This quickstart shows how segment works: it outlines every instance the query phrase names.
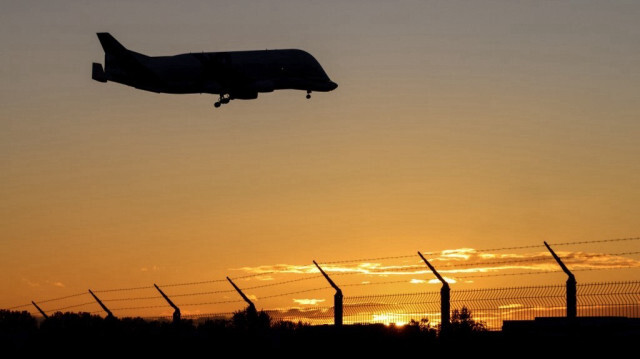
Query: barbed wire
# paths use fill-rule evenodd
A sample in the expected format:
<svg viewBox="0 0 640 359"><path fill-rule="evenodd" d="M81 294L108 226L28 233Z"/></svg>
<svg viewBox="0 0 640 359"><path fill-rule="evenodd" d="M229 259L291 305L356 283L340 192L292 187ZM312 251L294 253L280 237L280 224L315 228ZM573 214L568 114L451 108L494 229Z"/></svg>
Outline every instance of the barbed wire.
<svg viewBox="0 0 640 359"><path fill-rule="evenodd" d="M271 283L267 284L248 287L242 288L245 290L256 289L270 287L287 284L315 279L323 277L321 274L320 275L316 275L308 277L301 278L284 281L279 282L275 283Z"/></svg>
<svg viewBox="0 0 640 359"><path fill-rule="evenodd" d="M158 284L158 286L163 288L181 286L199 285L203 284L214 283L227 282L227 278L223 279L218 279L199 281L187 282L164 284ZM136 290L151 289L156 288L153 286L138 286L140 287L117 288L113 289L99 290L94 290L94 293L105 293L109 292L130 291ZM243 276L235 277L231 279L242 279L261 276L276 273L272 271L258 274L254 274Z"/></svg>
<svg viewBox="0 0 640 359"><path fill-rule="evenodd" d="M512 260L493 261L479 262L465 263L461 263L449 265L443 265L437 266L437 269L459 268L471 267L478 266L483 266L504 265L525 263L534 262L538 262L553 261L553 257L549 253L548 257L528 258L524 258Z"/></svg>
<svg viewBox="0 0 640 359"><path fill-rule="evenodd" d="M94 293L105 293L112 292L131 291L149 289L154 289L154 286L140 286L138 287L118 288L113 289L99 290L93 290Z"/></svg>
<svg viewBox="0 0 640 359"><path fill-rule="evenodd" d="M98 304L94 301L90 301L92 302L87 302L79 304L71 305L54 309L52 310L47 310L50 312L58 312L62 310L73 308L80 307L92 304Z"/></svg>
<svg viewBox="0 0 640 359"><path fill-rule="evenodd" d="M214 283L227 282L227 280L225 279L218 279L214 280L207 280L203 281L185 282L181 283L165 284L158 284L158 286L164 288L182 286L200 285L205 284Z"/></svg>
<svg viewBox="0 0 640 359"><path fill-rule="evenodd" d="M495 261L490 259L482 261L476 261L465 263L446 264L435 266L440 270L445 271L451 269L499 265L510 265L535 262L550 262L554 263L553 257L549 254L545 254L544 256L531 258L521 258ZM425 273L430 271L423 265L416 265L418 264L401 267L393 266L378 268L354 268L349 272L345 272L335 273L331 272L331 268L327 268L326 271L331 273L332 276L360 274L363 275L385 275L392 274L396 272L404 272L413 271L417 273ZM599 256L619 256L640 254L640 251L634 251L632 252L608 253L600 253ZM574 258L566 258L569 264Z"/></svg>
<svg viewBox="0 0 640 359"><path fill-rule="evenodd" d="M565 294L556 294L544 292L534 295L512 295L514 290L522 291L525 290L553 290L565 288L563 285L540 285L536 286L510 287L485 288L479 289L455 290L456 297L452 298L452 302L457 302L469 300L476 302L492 302L498 300L502 301L516 299L525 300L530 299L534 299L538 300L553 297L563 298ZM364 300L386 298L395 298L393 304L427 303L424 300L417 301L408 297L423 297L427 295L437 294L437 292L430 293L420 292L414 293L401 293L357 296L349 297L345 297L345 302L362 301ZM606 282L586 283L580 284L580 287L591 286L632 285L640 285L640 281L623 281L621 282ZM622 289L614 293L591 293L581 295L584 296L606 296L632 294L638 294L637 289L627 289L626 291ZM243 300L229 300L227 301L219 301L181 304L180 307L228 303L239 303ZM154 306L144 306L113 308L114 311L161 308L168 308L168 305L156 305ZM311 289L263 297L262 299L285 296L295 294L327 289L327 287L320 287ZM54 312L58 312L64 309L74 308L90 304L94 304L94 302L87 302L63 307L52 310ZM357 306L373 306L385 304L386 303L352 303L347 306L359 305ZM479 297L483 293L492 293L490 297ZM510 295L504 296L497 296L497 293L510 293ZM93 314L101 313L103 311L97 310L88 313Z"/></svg>
<svg viewBox="0 0 640 359"><path fill-rule="evenodd" d="M201 281L189 282L178 283L166 284L158 284L159 287L170 287L183 286L198 285L211 283L215 283L228 282L226 278L224 279L217 279ZM275 271L266 272L257 274L253 274L242 276L234 277L230 277L232 280L243 279L262 276L276 273Z"/></svg>
<svg viewBox="0 0 640 359"><path fill-rule="evenodd" d="M157 296L137 297L120 298L106 299L102 299L102 302L109 302L128 301L144 300L157 299L162 299L162 296L158 294Z"/></svg>
<svg viewBox="0 0 640 359"><path fill-rule="evenodd" d="M535 271L511 273L497 273L459 276L455 275L453 277L457 279L477 278L488 277L512 276L527 275L535 275L557 273L561 273L561 270L552 270L548 271ZM340 287L349 287L375 285L400 284L405 283L411 283L411 280L400 280L377 282L359 283L341 284ZM173 297L180 297L227 293L235 292L235 289L227 290L179 294L170 295ZM134 297L128 298L106 299L102 302L132 301L137 300L163 299L161 296L152 296L150 297ZM244 290L256 289L273 286L316 278L320 276L312 277L298 279L258 286L244 288ZM262 299L285 296L289 295L326 289L328 287L321 287L312 289L278 294L259 298ZM581 271L608 270L617 269L639 268L631 266L626 266L622 267L600 268L583 268L571 270L576 272ZM232 300L230 301L206 302L206 304L217 304L235 302L241 302L241 300ZM199 305L203 303L182 304L184 305ZM629 253L640 253L640 252L626 252Z"/></svg>
<svg viewBox="0 0 640 359"><path fill-rule="evenodd" d="M331 276L332 277L339 276L360 275L382 275L386 274L385 272L381 271L380 273L372 272L368 272L364 270L364 268L361 269L347 272L331 272L330 270L326 270ZM369 270L371 269L366 269Z"/></svg>
<svg viewBox="0 0 640 359"><path fill-rule="evenodd" d="M472 266L485 265L508 264L514 264L532 262L536 262L553 261L553 257L549 254L543 257L533 258L523 258L510 260L498 261L494 261L488 260L484 262L464 263L455 264L451 265L446 265L438 266L438 268L455 268ZM633 255L640 254L640 251L635 251L631 252L609 253L599 253L598 256L616 256ZM582 259L580 258L564 258L569 262L574 259Z"/></svg>
<svg viewBox="0 0 640 359"><path fill-rule="evenodd" d="M144 309L163 308L169 308L169 306L167 305L157 305L153 306L144 306L132 307L128 307L114 308L110 310L112 311L118 311L131 310Z"/></svg>
<svg viewBox="0 0 640 359"><path fill-rule="evenodd" d="M139 317L147 322L149 320L156 321L163 319L168 321L172 319L172 315L167 315L163 316L149 316Z"/></svg>
<svg viewBox="0 0 640 359"><path fill-rule="evenodd" d="M243 288L243 290L247 290L264 288L304 281L318 278L323 276L319 275L317 276L301 278L279 282L266 284ZM216 294L230 293L235 292L235 289L231 289L227 290L209 291L204 292L200 292L177 294L173 294L169 297L179 297L194 296ZM140 297L119 298L113 299L106 299L102 302L128 301L141 300L160 299L162 298L159 294L158 296Z"/></svg>
<svg viewBox="0 0 640 359"><path fill-rule="evenodd" d="M606 270L628 269L634 268L636 269L640 268L640 267L634 266L624 266L626 267L622 267L602 268L585 268L573 269L570 271L574 272L587 271Z"/></svg>
<svg viewBox="0 0 640 359"><path fill-rule="evenodd" d="M20 308L24 308L34 305L31 303L27 303L29 304L24 304L11 307L5 309L8 310L18 309Z"/></svg>
<svg viewBox="0 0 640 359"><path fill-rule="evenodd" d="M188 319L195 318L228 318L232 317L234 313L232 312L227 312L223 313L200 313L188 314L182 315L182 318L190 318ZM162 318L171 318L169 317L159 317Z"/></svg>
<svg viewBox="0 0 640 359"><path fill-rule="evenodd" d="M235 303L244 302L244 300L227 300L223 301L218 301L208 302L194 303L180 304L179 307L193 306L200 305L222 304Z"/></svg>
<svg viewBox="0 0 640 359"><path fill-rule="evenodd" d="M585 244L600 243L614 242L625 241L629 241L640 240L640 237L626 237L628 238L624 238L606 239L602 240L580 241L572 242L554 243L550 243L550 245L560 246L567 245Z"/></svg>
<svg viewBox="0 0 640 359"><path fill-rule="evenodd" d="M569 245L588 244L599 243L616 242L623 241L640 240L640 237L630 237L626 238L620 238L599 240L579 241L567 242L553 243L549 243L550 246L564 246ZM533 245L518 246L506 247L494 248L482 249L478 249L474 251L478 252L500 251L505 250L525 249L538 248L545 248L544 244L537 244Z"/></svg>
<svg viewBox="0 0 640 359"><path fill-rule="evenodd" d="M640 254L640 251L635 251L631 252L623 252L617 253L599 254L601 255L616 256L631 255L635 255Z"/></svg>
<svg viewBox="0 0 640 359"><path fill-rule="evenodd" d="M241 276L235 277L230 277L232 280L243 279L249 278L262 276L279 273L278 271L268 271L270 272L256 273L248 275Z"/></svg>
<svg viewBox="0 0 640 359"><path fill-rule="evenodd" d="M236 292L236 290L234 289L231 289L227 290L221 290L217 291L201 292L192 293L176 294L170 296L172 297L179 297L194 296L205 295L214 294L218 294Z"/></svg>
<svg viewBox="0 0 640 359"><path fill-rule="evenodd" d="M552 270L548 271L531 271L527 272L509 273L504 273L484 274L464 276L452 276L456 279L476 278L487 277L513 276L526 275L546 274L555 273L559 273L563 271L561 270Z"/></svg>
<svg viewBox="0 0 640 359"><path fill-rule="evenodd" d="M327 261L317 262L320 264L338 264L343 263L362 262L375 261L393 259L416 258L417 258L417 254L413 255L404 255L392 256L382 257L366 258L362 258L349 260L345 260ZM435 254L432 252L426 252L422 254Z"/></svg>
<svg viewBox="0 0 640 359"><path fill-rule="evenodd" d="M417 254L413 255L402 255L381 257L365 258L345 260L326 261L318 262L321 264L336 264L345 263L362 262L378 260L413 258L417 257ZM629 237L627 238L621 238L598 240L582 241L551 243L548 245L556 246L560 246L584 244L602 243L626 241L640 240L640 237ZM479 249L472 249L476 252L485 252L509 250L529 249L536 248L545 248L544 244L531 244L533 245L516 246L502 247ZM429 255L442 253L442 251L435 252L431 251L426 252L420 252L424 255Z"/></svg>
<svg viewBox="0 0 640 359"><path fill-rule="evenodd" d="M78 293L65 296L39 301L36 303L40 304L57 301L70 298L82 296L90 294L87 292L80 292L82 293Z"/></svg>
<svg viewBox="0 0 640 359"><path fill-rule="evenodd" d="M257 299L259 300L280 297L291 295L304 293L322 290L332 289L327 286L324 287L321 287L310 289L303 290L285 293L277 294L276 295L264 296Z"/></svg>
<svg viewBox="0 0 640 359"><path fill-rule="evenodd" d="M475 252L483 253L484 252L491 252L509 250L531 249L534 248L544 248L546 247L542 244L538 244L534 245L515 246L509 247L492 248L482 249L474 249Z"/></svg>
<svg viewBox="0 0 640 359"><path fill-rule="evenodd" d="M325 269L333 276L356 275L378 275L393 274L393 272L414 271L418 274L428 272L421 266L416 264L404 267L392 267L379 269L373 268L364 268L346 272L333 272L331 267ZM551 261L552 257L510 259L503 261L492 261L468 263L460 263L437 266L442 270L477 266L518 264L522 263ZM596 240L550 243L554 246L563 246L640 240L640 237L629 237L625 238L619 238ZM334 264L360 262L377 260L415 258L417 255L401 255L395 256L380 257L333 261L323 261L322 264ZM314 276L248 287L244 289L258 289L313 279L321 276L315 274ZM164 287L169 287L197 285L226 282L225 278L212 280L165 284L160 285ZM532 272L489 274L468 276L455 276L459 278L467 278L497 276L507 276L552 273L557 271L547 271L545 272ZM152 289L153 285L133 287L94 290L95 293L106 293ZM527 245L523 246L515 246L474 250L476 252L485 252L507 250L538 248L545 247L542 245ZM192 296L233 292L233 290L225 290L189 293L172 295L175 297ZM38 303L44 303L62 300L89 294L87 292L83 292L65 296L38 301ZM105 302L145 300L159 298L160 297L132 297L116 299L106 299ZM243 279L264 276L277 273L279 271L268 271L266 272L234 277L232 279ZM620 253L605 253L601 256L612 256L635 255L640 254L640 250ZM634 268L630 267L574 269L578 271L613 269ZM20 305L9 307L8 310L30 307L31 303L26 303ZM423 252L423 254L430 255L437 254L442 252ZM355 284L346 284L346 286L368 285L357 283ZM405 281L393 281L387 283L399 283ZM67 307L57 309L67 309Z"/></svg>
<svg viewBox="0 0 640 359"><path fill-rule="evenodd" d="M562 273L562 270L549 270L547 271L531 271L527 272L507 273L477 274L479 275L467 275L463 276L451 275L456 279L476 278L485 277L494 277L507 276L530 275L546 274L557 273ZM636 268L640 269L640 266L619 266L615 267L591 268L585 268L571 269L572 272L588 271L607 270L612 270L627 269Z"/></svg>
<svg viewBox="0 0 640 359"><path fill-rule="evenodd" d="M386 281L382 282L373 282L359 283L343 284L339 286L341 287L360 286L377 285L392 284L411 283L411 280L405 280Z"/></svg>

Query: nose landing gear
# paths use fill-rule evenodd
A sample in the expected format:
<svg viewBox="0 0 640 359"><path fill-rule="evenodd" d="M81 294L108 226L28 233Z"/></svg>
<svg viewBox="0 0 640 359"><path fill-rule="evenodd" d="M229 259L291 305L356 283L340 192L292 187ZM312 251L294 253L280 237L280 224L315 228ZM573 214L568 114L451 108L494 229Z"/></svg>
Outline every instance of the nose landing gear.
<svg viewBox="0 0 640 359"><path fill-rule="evenodd" d="M218 108L223 104L227 104L230 102L231 98L232 97L228 94L221 94L218 101L214 103L214 107L217 108Z"/></svg>
<svg viewBox="0 0 640 359"><path fill-rule="evenodd" d="M311 97L311 92L312 92L311 90L307 90L307 92L306 99L310 99Z"/></svg>

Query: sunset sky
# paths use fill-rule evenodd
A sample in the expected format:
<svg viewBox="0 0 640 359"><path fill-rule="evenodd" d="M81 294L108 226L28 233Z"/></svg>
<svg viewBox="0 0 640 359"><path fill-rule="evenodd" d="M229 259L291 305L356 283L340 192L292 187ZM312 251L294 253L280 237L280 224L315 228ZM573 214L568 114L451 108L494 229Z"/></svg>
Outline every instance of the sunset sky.
<svg viewBox="0 0 640 359"><path fill-rule="evenodd" d="M250 291L255 298L327 286L311 262L354 261L329 265L335 273L346 270L362 273L337 277L336 283L406 281L388 285L355 287L344 295L438 290L439 285L420 282L434 277L406 266L421 265L415 251L424 251L442 267L465 261L497 273L557 270L550 261L535 262L545 247L490 251L488 258L473 250L636 237L640 236L640 5L638 1L227 1L4 1L0 6L0 268L0 308L95 290L214 280L260 274L237 282L245 287L315 276L308 280ZM159 95L112 83L91 81L91 62L104 62L96 32L110 32L129 49L149 55L170 55L187 52L298 48L312 53L339 87L306 100L302 91L279 91L214 109L215 95ZM629 269L575 272L579 282L640 279L640 255L610 255L640 252L640 241L629 240L557 247L575 268L636 267ZM463 288L526 284L563 284L566 276L557 273L455 280ZM331 306L330 290L285 296L258 303L258 307L285 307L316 299L315 304ZM173 294L233 289L225 282L166 288ZM534 264L496 270L487 260L504 261L513 258L532 260ZM186 300L186 304L240 299L232 292ZM191 307L192 312L237 310L243 303ZM48 309L92 301L85 298L52 304ZM170 309L150 310L125 314L166 315ZM452 279L463 274L449 271L442 274ZM153 290L124 296L156 295ZM357 260L400 255L397 259ZM99 310L91 305L77 310Z"/></svg>

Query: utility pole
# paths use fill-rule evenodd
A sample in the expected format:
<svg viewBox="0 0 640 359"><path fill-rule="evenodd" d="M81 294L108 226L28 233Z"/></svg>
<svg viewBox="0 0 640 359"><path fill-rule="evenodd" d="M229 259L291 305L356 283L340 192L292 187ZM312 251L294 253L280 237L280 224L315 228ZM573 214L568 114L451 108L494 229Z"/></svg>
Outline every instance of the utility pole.
<svg viewBox="0 0 640 359"><path fill-rule="evenodd" d="M155 287L160 293L170 306L174 309L173 317L173 321L174 325L179 323L181 318L181 314L180 310L168 297L155 283L154 285Z"/></svg>
<svg viewBox="0 0 640 359"><path fill-rule="evenodd" d="M47 314L33 301L32 302L32 303L36 308L43 316L46 320L47 319L49 318Z"/></svg>
<svg viewBox="0 0 640 359"><path fill-rule="evenodd" d="M441 292L441 325L442 331L448 330L450 323L450 286L446 281L428 261L418 250L418 254L428 267L438 279L442 282Z"/></svg>
<svg viewBox="0 0 640 359"><path fill-rule="evenodd" d="M103 303L89 288L89 292L94 298L102 308L107 314L107 317L105 318L115 318L112 313Z"/></svg>
<svg viewBox="0 0 640 359"><path fill-rule="evenodd" d="M567 274L568 278L566 282L566 314L567 318L572 318L572 319L577 317L577 283L574 275L566 266L562 261L551 248L545 240L544 244L561 268Z"/></svg>
<svg viewBox="0 0 640 359"><path fill-rule="evenodd" d="M318 264L315 260L313 262L328 282L336 291L334 298L334 326L338 327L342 327L343 323L343 295L341 290L331 279Z"/></svg>
<svg viewBox="0 0 640 359"><path fill-rule="evenodd" d="M248 306L247 310L249 315L257 315L257 311L255 305L229 277L227 277L227 279L231 284L234 288L248 305Z"/></svg>

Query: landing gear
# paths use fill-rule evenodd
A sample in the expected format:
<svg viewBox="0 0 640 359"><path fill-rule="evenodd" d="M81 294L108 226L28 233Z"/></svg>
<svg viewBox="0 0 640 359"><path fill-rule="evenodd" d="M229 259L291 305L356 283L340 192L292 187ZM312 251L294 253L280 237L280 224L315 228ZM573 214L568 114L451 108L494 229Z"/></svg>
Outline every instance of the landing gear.
<svg viewBox="0 0 640 359"><path fill-rule="evenodd" d="M228 94L221 94L218 101L214 103L214 107L217 108L218 108L223 104L227 104L230 102L231 98L232 97Z"/></svg>
<svg viewBox="0 0 640 359"><path fill-rule="evenodd" d="M310 99L311 97L311 92L312 92L311 90L307 90L307 92L306 99Z"/></svg>

